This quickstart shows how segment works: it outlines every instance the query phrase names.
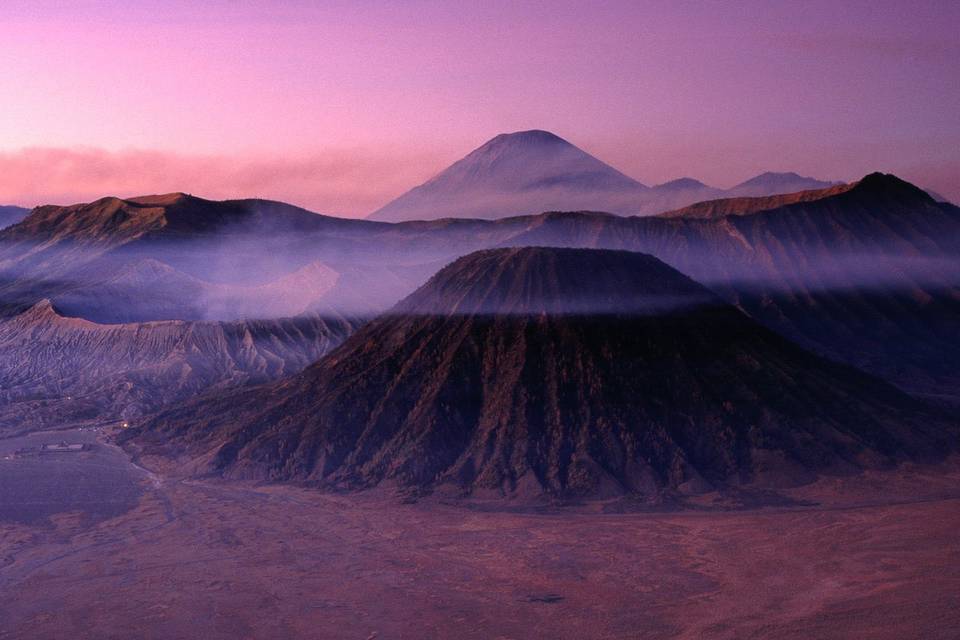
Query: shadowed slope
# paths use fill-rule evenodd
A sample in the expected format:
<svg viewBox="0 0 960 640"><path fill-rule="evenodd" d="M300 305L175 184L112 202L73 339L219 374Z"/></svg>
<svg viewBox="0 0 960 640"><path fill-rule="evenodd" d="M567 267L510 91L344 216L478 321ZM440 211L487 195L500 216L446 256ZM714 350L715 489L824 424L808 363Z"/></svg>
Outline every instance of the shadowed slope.
<svg viewBox="0 0 960 640"><path fill-rule="evenodd" d="M909 457L936 455L949 439L940 423L909 398L877 380L809 354L759 326L685 276L650 256L625 252L529 248L478 252L455 261L385 316L368 324L330 355L292 379L245 394L210 398L162 414L132 434L149 451L180 452L182 447L206 459L209 470L237 477L303 481L327 486L370 487L386 481L408 489L428 490L439 486L476 495L603 496L628 492L654 497L666 488L694 491L714 484L803 482L819 472L858 469Z"/></svg>
<svg viewBox="0 0 960 640"><path fill-rule="evenodd" d="M616 248L649 252L708 286L764 324L808 348L875 373L915 391L942 394L960 401L960 381L955 364L960 356L960 343L954 328L960 319L960 208L933 201L925 192L893 176L873 173L841 193L749 214L705 218L622 218L592 214L550 214L548 220L512 237L508 243Z"/></svg>
<svg viewBox="0 0 960 640"><path fill-rule="evenodd" d="M0 233L0 309L8 314L20 312L42 299L51 299L63 312L101 322L132 322L162 319L226 319L292 315L313 307L318 297L334 286L338 273L317 259L324 246L338 243L343 231L360 234L383 225L323 216L282 203L258 200L211 201L177 193L128 199L106 198L88 204L37 207L24 221ZM312 287L304 274L318 276L322 282Z"/></svg>

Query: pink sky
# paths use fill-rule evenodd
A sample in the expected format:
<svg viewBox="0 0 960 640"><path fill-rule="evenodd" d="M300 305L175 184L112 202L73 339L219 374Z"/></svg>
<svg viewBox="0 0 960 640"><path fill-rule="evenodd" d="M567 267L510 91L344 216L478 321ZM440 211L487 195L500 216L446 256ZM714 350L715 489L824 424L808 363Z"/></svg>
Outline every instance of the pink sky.
<svg viewBox="0 0 960 640"><path fill-rule="evenodd" d="M853 179L873 170L890 171L960 201L960 2L809 2L805 3L549 2L178 2L6 0L0 7L0 67L6 90L0 105L0 202L29 205L180 190L210 197L272 197L337 215L362 215L423 180L499 132L535 128L549 129L649 185L686 174L725 187L765 170L792 170L826 179Z"/></svg>

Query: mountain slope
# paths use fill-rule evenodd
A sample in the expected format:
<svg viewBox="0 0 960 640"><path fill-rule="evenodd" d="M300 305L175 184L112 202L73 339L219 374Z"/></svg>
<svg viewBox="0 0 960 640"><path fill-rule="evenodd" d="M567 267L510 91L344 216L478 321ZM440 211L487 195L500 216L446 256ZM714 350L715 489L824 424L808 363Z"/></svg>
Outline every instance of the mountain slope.
<svg viewBox="0 0 960 640"><path fill-rule="evenodd" d="M937 192L931 189L924 189L927 194L937 202L941 203L945 203L952 204L949 199Z"/></svg>
<svg viewBox="0 0 960 640"><path fill-rule="evenodd" d="M385 221L426 220L450 217L489 219L559 208L602 208L620 211L647 188L554 134L545 131L533 130L498 135L433 178L372 213L368 219Z"/></svg>
<svg viewBox="0 0 960 640"><path fill-rule="evenodd" d="M724 198L702 201L679 209L663 212L658 216L669 218L718 218L730 215L745 215L778 208L790 204L818 200L847 191L854 187L856 183L838 185L822 189L818 189L756 197L744 197Z"/></svg>
<svg viewBox="0 0 960 640"><path fill-rule="evenodd" d="M960 316L960 208L935 202L923 191L893 176L873 173L841 193L807 202L799 202L747 215L732 215L709 219L648 217L627 219L595 214L551 214L503 243L510 245L550 245L623 249L650 252L708 286L770 328L823 355L855 365L918 392L940 394L960 400L960 378L953 363L960 357L960 343L953 328Z"/></svg>
<svg viewBox="0 0 960 640"><path fill-rule="evenodd" d="M422 185L416 187L370 214L369 219L393 222L450 218L494 219L553 210L580 210L603 211L621 215L650 215L721 197L752 197L826 188L840 183L825 182L791 173L764 173L725 191L704 184L691 178L681 178L648 188L550 132L534 130L498 135Z"/></svg>
<svg viewBox="0 0 960 640"><path fill-rule="evenodd" d="M105 325L59 315L48 301L42 301L22 314L0 321L0 420L6 427L15 424L34 429L74 420L118 420L140 415L205 391L261 383L295 373L337 345L352 331L352 324L342 319L317 317L225 323L180 321Z"/></svg>
<svg viewBox="0 0 960 640"><path fill-rule="evenodd" d="M813 190L826 189L841 183L829 182L799 175L793 172L765 172L747 180L729 189L726 195L730 197L759 197L783 193L790 193Z"/></svg>
<svg viewBox="0 0 960 640"><path fill-rule="evenodd" d="M823 355L863 368L913 391L960 399L960 344L954 327L960 322L960 208L932 201L924 192L892 176L873 174L851 185L769 199L726 200L698 205L675 217L627 218L595 212L555 212L487 221L453 219L393 224L327 218L306 213L314 227L293 233L270 233L267 216L255 233L232 233L230 224L206 234L146 235L101 253L81 239L57 230L62 241L41 251L30 251L37 241L0 246L0 305L19 312L45 298L51 298L62 312L103 322L122 322L169 318L195 319L244 317L257 310L316 311L365 316L388 309L454 258L485 247L537 245L622 249L651 253L712 288L770 328ZM297 274L315 274L319 287L299 285ZM232 207L231 203L210 203L204 207ZM63 269L42 268L60 262ZM1 244L11 233L0 233Z"/></svg>
<svg viewBox="0 0 960 640"><path fill-rule="evenodd" d="M481 251L455 261L383 317L369 323L330 355L292 379L248 393L201 400L163 413L129 435L146 452L188 453L205 459L208 470L236 477L302 481L326 486L369 487L384 483L419 492L437 488L475 495L594 497L631 493L654 499L664 491L687 491L757 482L762 484L805 481L820 473L887 464L900 459L933 456L951 440L942 423L911 399L877 380L809 354L759 326L696 283L651 256L626 252L533 248Z"/></svg>
<svg viewBox="0 0 960 640"><path fill-rule="evenodd" d="M17 223L23 219L30 213L29 209L21 207L8 205L6 206L0 206L0 230Z"/></svg>
<svg viewBox="0 0 960 640"><path fill-rule="evenodd" d="M0 267L15 260L23 270L34 268L48 271L76 267L108 253L135 243L182 243L236 236L295 234L335 230L343 225L342 219L323 216L283 203L260 200L210 201L179 193L122 200L110 197L87 203L64 206L38 206L21 222L0 232Z"/></svg>
<svg viewBox="0 0 960 640"><path fill-rule="evenodd" d="M24 220L0 233L0 311L17 314L42 299L51 299L62 311L101 322L125 322L161 319L234 319L258 312L275 316L292 315L313 306L319 293L316 286L303 286L307 272L323 276L327 289L336 281L336 271L317 259L324 248L339 244L338 252L349 250L349 240L339 237L344 230L364 231L382 226L364 221L348 221L316 214L286 204L261 200L209 201L180 193L127 199L106 198L87 204L38 207ZM297 299L287 301L277 298L283 290Z"/></svg>

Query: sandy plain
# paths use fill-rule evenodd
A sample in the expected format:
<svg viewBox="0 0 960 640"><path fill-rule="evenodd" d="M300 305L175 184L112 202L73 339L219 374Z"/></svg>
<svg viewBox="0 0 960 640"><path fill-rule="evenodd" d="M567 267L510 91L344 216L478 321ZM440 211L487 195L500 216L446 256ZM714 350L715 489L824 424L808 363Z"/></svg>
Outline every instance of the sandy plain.
<svg viewBox="0 0 960 640"><path fill-rule="evenodd" d="M246 638L782 638L956 638L960 633L960 474L957 464L826 480L789 492L803 506L731 510L717 507L670 512L605 513L597 505L532 511L424 500L409 505L381 492L338 495L285 486L257 486L156 475L126 461L130 474L115 475L124 453L102 441L86 460L109 470L114 481L134 483L136 491L125 511L93 510L65 499L60 507L48 508L44 519L7 517L0 522L0 638L172 638L216 640Z"/></svg>

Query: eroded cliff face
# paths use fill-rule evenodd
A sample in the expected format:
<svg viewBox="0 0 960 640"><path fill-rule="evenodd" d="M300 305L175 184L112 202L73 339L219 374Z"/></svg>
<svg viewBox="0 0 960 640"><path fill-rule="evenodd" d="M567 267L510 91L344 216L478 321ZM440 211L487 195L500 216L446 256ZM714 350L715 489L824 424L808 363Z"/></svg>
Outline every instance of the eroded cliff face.
<svg viewBox="0 0 960 640"><path fill-rule="evenodd" d="M354 326L345 319L313 316L261 321L207 322L164 321L107 325L61 316L46 299L17 316L0 320L0 421L6 430L30 430L75 421L113 421L128 420L199 393L269 381L297 372L343 341Z"/></svg>
<svg viewBox="0 0 960 640"><path fill-rule="evenodd" d="M384 316L367 324L335 351L293 378L246 393L208 397L162 413L129 434L144 450L205 459L208 470L234 477L299 481L331 487L372 487L383 483L413 491L443 490L472 495L580 497L632 493L653 499L663 493L754 483L801 483L823 473L882 465L906 458L936 457L953 440L944 421L883 382L808 353L762 327L697 284L653 257L629 252L530 248L481 251L457 260Z"/></svg>

